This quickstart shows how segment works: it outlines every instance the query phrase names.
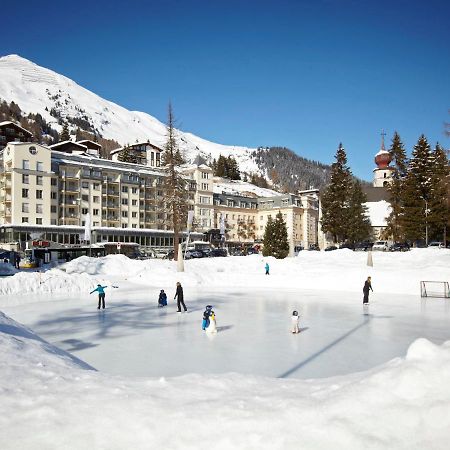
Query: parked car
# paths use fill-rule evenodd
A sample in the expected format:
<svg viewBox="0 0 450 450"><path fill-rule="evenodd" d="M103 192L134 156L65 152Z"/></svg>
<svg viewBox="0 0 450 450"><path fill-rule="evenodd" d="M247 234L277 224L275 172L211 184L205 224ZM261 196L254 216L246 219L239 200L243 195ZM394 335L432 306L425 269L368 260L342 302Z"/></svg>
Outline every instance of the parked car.
<svg viewBox="0 0 450 450"><path fill-rule="evenodd" d="M346 243L342 243L339 247L341 249L347 249L354 250L355 246L354 244L349 242L344 242Z"/></svg>
<svg viewBox="0 0 450 450"><path fill-rule="evenodd" d="M409 251L410 249L410 247L408 243L404 242L402 243L396 243L392 244L389 248L389 251L393 252L398 251Z"/></svg>
<svg viewBox="0 0 450 450"><path fill-rule="evenodd" d="M331 251L339 249L336 247L338 246L332 245L328 246L323 250L326 251Z"/></svg>
<svg viewBox="0 0 450 450"><path fill-rule="evenodd" d="M381 241L381 240L375 242L372 248L373 251L387 251L389 250L389 246L387 241Z"/></svg>
<svg viewBox="0 0 450 450"><path fill-rule="evenodd" d="M445 248L444 244L442 243L444 242L433 241L428 244L428 247L439 248Z"/></svg>
<svg viewBox="0 0 450 450"><path fill-rule="evenodd" d="M258 252L255 248L251 247L247 249L247 255L258 254Z"/></svg>
<svg viewBox="0 0 450 450"><path fill-rule="evenodd" d="M318 245L316 244L310 244L308 250L311 251L320 251L320 249Z"/></svg>
<svg viewBox="0 0 450 450"><path fill-rule="evenodd" d="M361 242L356 244L354 250L357 251L367 251L371 250L374 244L373 242Z"/></svg>
<svg viewBox="0 0 450 450"><path fill-rule="evenodd" d="M216 249L212 249L210 252L210 256L215 257L224 257L228 256L227 250L223 248L218 248Z"/></svg>

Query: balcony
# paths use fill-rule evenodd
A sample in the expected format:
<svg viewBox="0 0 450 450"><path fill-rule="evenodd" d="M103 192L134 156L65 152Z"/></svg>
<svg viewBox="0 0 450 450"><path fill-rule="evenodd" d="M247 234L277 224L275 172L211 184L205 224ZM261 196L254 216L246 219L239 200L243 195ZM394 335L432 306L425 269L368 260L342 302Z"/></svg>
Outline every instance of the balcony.
<svg viewBox="0 0 450 450"><path fill-rule="evenodd" d="M135 176L121 175L121 182L127 184L133 184L140 185L141 181L139 178L140 177Z"/></svg>
<svg viewBox="0 0 450 450"><path fill-rule="evenodd" d="M120 209L120 205L118 203L108 202L101 207L103 208L116 209Z"/></svg>
<svg viewBox="0 0 450 450"><path fill-rule="evenodd" d="M115 190L104 190L103 192L102 190L102 195L112 196L119 197L120 195L119 191Z"/></svg>
<svg viewBox="0 0 450 450"><path fill-rule="evenodd" d="M78 185L72 184L60 184L59 188L61 192L65 192L78 193L80 188L79 187Z"/></svg>
<svg viewBox="0 0 450 450"><path fill-rule="evenodd" d="M67 198L61 197L60 198L60 205L68 205L76 207L79 207L78 200L74 199Z"/></svg>

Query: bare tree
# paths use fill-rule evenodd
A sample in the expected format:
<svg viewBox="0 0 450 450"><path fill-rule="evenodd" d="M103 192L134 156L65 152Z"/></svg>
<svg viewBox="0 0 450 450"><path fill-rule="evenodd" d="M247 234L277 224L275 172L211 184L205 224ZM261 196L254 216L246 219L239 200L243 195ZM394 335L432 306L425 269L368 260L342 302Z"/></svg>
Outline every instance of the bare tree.
<svg viewBox="0 0 450 450"><path fill-rule="evenodd" d="M167 139L162 156L163 171L165 171L164 184L164 204L168 221L174 233L174 257L177 261L180 234L184 225L186 224L188 207L186 183L178 167L184 163L181 153L178 146L175 125L175 120L171 104L170 102L168 107L167 134Z"/></svg>

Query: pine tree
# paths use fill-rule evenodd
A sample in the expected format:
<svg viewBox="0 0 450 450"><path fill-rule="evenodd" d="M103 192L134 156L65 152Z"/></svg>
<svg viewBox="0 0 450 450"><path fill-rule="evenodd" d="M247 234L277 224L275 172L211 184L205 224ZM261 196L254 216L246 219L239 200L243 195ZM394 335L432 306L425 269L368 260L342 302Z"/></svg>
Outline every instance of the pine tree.
<svg viewBox="0 0 450 450"><path fill-rule="evenodd" d="M404 213L401 219L401 225L404 231L405 238L410 241L422 240L426 238L426 232L428 228L428 223L429 203L431 199L432 192L433 162L433 156L426 138L423 134L414 147L405 180L403 192L404 204Z"/></svg>
<svg viewBox="0 0 450 450"><path fill-rule="evenodd" d="M395 169L392 176L392 182L387 187L390 197L391 212L387 220L387 227L385 231L385 234L392 237L395 242L403 241L405 238L403 229L401 225L401 221L404 214L404 186L407 173L407 156L402 142L398 133L395 132L392 140L392 144L389 150L392 158L392 164Z"/></svg>
<svg viewBox="0 0 450 450"><path fill-rule="evenodd" d="M218 159L217 162L216 170L214 174L216 176L222 177L226 177L226 172L227 168L226 165L226 161L225 157L220 154Z"/></svg>
<svg viewBox="0 0 450 450"><path fill-rule="evenodd" d="M449 163L444 149L438 144L437 144L433 153L433 168L431 182L431 192L429 204L429 208L428 221L430 229L430 238L444 242L446 241L447 227L450 219L449 200L449 179L450 175L449 168Z"/></svg>
<svg viewBox="0 0 450 450"><path fill-rule="evenodd" d="M118 160L124 162L135 163L135 165L138 161L136 156L127 144L119 153L118 156Z"/></svg>
<svg viewBox="0 0 450 450"><path fill-rule="evenodd" d="M367 207L363 204L367 202L367 197L363 192L361 184L359 181L355 180L352 184L349 201L347 228L347 237L348 241L354 244L366 240L370 238L372 230Z"/></svg>
<svg viewBox="0 0 450 450"><path fill-rule="evenodd" d="M69 128L67 122L64 122L62 130L59 136L59 141L62 142L70 140L70 135Z"/></svg>
<svg viewBox="0 0 450 450"><path fill-rule="evenodd" d="M334 242L342 242L347 238L348 232L347 224L348 222L348 206L351 187L351 172L347 164L347 158L345 150L340 143L335 156L336 162L332 165L331 174L331 179L322 196L322 229L325 233L329 233L333 236Z"/></svg>
<svg viewBox="0 0 450 450"><path fill-rule="evenodd" d="M168 110L168 119L166 128L167 132L167 139L162 156L163 169L165 172L164 182L165 192L164 205L170 219L172 228L174 233L174 258L177 259L180 234L184 225L186 224L188 207L186 183L184 179L179 172L179 166L184 162L177 143L175 125L175 121L171 103L169 103Z"/></svg>
<svg viewBox="0 0 450 450"><path fill-rule="evenodd" d="M279 211L276 216L275 220L273 220L269 217L265 230L263 242L264 246L263 251L263 256L273 256L278 259L283 259L287 257L289 253L289 245L288 240L287 227L282 215L281 211Z"/></svg>

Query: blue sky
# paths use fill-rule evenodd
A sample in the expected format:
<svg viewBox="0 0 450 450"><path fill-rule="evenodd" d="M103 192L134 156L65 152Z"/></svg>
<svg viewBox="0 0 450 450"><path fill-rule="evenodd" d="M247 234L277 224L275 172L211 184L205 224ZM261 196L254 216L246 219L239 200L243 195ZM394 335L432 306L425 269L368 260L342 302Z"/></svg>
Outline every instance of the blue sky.
<svg viewBox="0 0 450 450"><path fill-rule="evenodd" d="M395 129L399 132L409 151L423 132L433 145L438 141L448 148L450 140L443 135L444 121L450 122L450 28L449 24L450 2L442 0L415 1L353 1L323 0L309 1L200 1L136 1L119 2L98 0L89 2L22 1L17 7L12 1L2 5L3 29L0 45L0 55L15 53L67 76L88 89L131 110L145 111L165 122L167 103L171 100L181 128L212 141L233 145L260 146L285 145L304 157L330 164L340 141L346 147L351 168L356 175L368 180L372 178L373 158L380 146L380 130L385 129L388 143Z"/></svg>

